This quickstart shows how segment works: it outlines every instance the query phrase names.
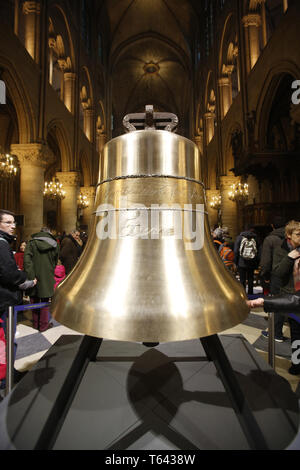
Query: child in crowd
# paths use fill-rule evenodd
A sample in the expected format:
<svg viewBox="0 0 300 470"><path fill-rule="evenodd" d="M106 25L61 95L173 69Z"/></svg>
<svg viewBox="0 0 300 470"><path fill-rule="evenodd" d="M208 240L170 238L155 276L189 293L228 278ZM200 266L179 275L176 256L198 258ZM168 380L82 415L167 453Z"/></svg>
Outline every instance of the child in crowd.
<svg viewBox="0 0 300 470"><path fill-rule="evenodd" d="M65 268L62 264L61 260L58 260L58 262L55 268L54 275L55 282L54 289L54 291L57 287L65 278L66 277Z"/></svg>

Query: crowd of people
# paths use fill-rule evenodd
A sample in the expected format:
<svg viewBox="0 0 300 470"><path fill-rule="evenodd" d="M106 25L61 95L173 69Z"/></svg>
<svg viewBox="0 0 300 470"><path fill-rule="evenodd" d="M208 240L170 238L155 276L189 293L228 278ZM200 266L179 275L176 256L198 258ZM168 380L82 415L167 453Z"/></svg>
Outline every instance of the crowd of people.
<svg viewBox="0 0 300 470"><path fill-rule="evenodd" d="M283 334L283 325L287 320L290 327L292 351L292 357L299 347L300 343L300 317L299 313L300 279L300 221L292 220L286 223L281 217L276 217L271 225L272 231L261 241L254 227L249 226L236 237L235 242L231 240L227 228L215 227L212 233L214 244L224 262L225 266L235 275L242 284L250 298L254 292L254 275L261 281L264 296L257 299L253 299L248 302L249 308L263 307L266 312L274 312L275 336L275 342L282 342L287 339ZM292 363L288 372L293 375L300 375L300 364ZM263 330L261 336L268 339L269 334L267 330Z"/></svg>
<svg viewBox="0 0 300 470"><path fill-rule="evenodd" d="M47 227L43 227L38 233L32 234L30 240L21 242L16 252L13 252L11 245L15 240L15 221L14 214L6 210L0 210L0 382L0 388L5 388L6 364L5 348L8 307L21 304L25 297L29 299L30 304L42 303L41 308L32 309L32 326L40 332L44 332L53 326L49 309L49 304L56 288L72 270L80 257L87 239L87 234L76 229L72 230L70 234L57 235ZM15 383L22 375L15 369ZM14 317L14 331L16 331L17 319L17 313ZM15 340L14 347L15 357L17 345Z"/></svg>
<svg viewBox="0 0 300 470"><path fill-rule="evenodd" d="M254 291L254 276L259 276L262 282L264 297L248 300L249 308L263 307L266 311L275 311L275 340L281 342L285 340L282 330L287 314L291 332L292 354L294 346L300 344L300 318L299 314L300 296L300 221L291 220L287 223L277 217L272 225L272 231L261 241L254 227L249 226L238 235L233 241L227 228L215 226L212 232L213 243L225 265L244 287L250 299ZM87 239L87 234L76 229L67 235L54 234L48 227L43 227L38 233L32 234L30 240L21 242L16 252L12 251L11 245L15 240L15 223L14 214L6 210L0 210L0 372L1 388L5 388L5 351L6 323L8 307L21 304L25 294L31 303L45 303L43 307L32 310L33 327L42 333L52 327L49 305L54 294L54 290L72 270L80 257ZM294 375L300 375L300 364L291 364L289 372ZM268 330L262 330L262 336L268 339ZM20 375L16 370L16 382ZM15 331L17 319L15 314Z"/></svg>

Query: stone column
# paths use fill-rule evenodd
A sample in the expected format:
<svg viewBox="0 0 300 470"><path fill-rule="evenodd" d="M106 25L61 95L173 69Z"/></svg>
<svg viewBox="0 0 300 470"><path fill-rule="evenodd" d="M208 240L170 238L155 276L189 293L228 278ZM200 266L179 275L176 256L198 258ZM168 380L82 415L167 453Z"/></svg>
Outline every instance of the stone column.
<svg viewBox="0 0 300 470"><path fill-rule="evenodd" d="M224 118L224 117L227 113L232 103L232 89L231 80L230 76L226 77L223 77L218 80L219 90L220 88L221 102L221 117Z"/></svg>
<svg viewBox="0 0 300 470"><path fill-rule="evenodd" d="M205 128L206 141L206 145L208 145L212 139L214 135L214 124L215 114L210 112L208 112L204 114Z"/></svg>
<svg viewBox="0 0 300 470"><path fill-rule="evenodd" d="M98 132L97 130L97 150L100 155L102 151L107 140L107 135L101 131L102 132Z"/></svg>
<svg viewBox="0 0 300 470"><path fill-rule="evenodd" d="M20 176L20 209L25 218L23 232L23 237L29 239L31 234L35 233L41 229L43 224L43 201L44 179L44 173L47 166L55 161L55 157L47 146L42 144L13 144L11 147L11 153L16 155L19 160L21 169Z"/></svg>
<svg viewBox="0 0 300 470"><path fill-rule="evenodd" d="M93 140L94 132L94 109L92 108L85 108L84 111L84 132L86 136L92 143Z"/></svg>
<svg viewBox="0 0 300 470"><path fill-rule="evenodd" d="M25 16L25 46L27 50L34 60L37 62L39 61L39 54L40 40L39 36L40 32L40 3L37 1L25 1L23 4L23 12Z"/></svg>
<svg viewBox="0 0 300 470"><path fill-rule="evenodd" d="M68 172L67 170L62 172L57 172L56 175L59 181L59 182L63 184L63 188L66 192L66 196L61 202L61 222L62 230L68 234L72 230L76 228L77 220L77 202L79 193L79 189L80 177L79 173L75 171Z"/></svg>
<svg viewBox="0 0 300 470"><path fill-rule="evenodd" d="M19 0L15 0L14 15L14 32L17 37L19 33Z"/></svg>
<svg viewBox="0 0 300 470"><path fill-rule="evenodd" d="M210 228L212 228L217 224L220 222L219 219L219 211L211 207L210 204L214 196L218 196L220 195L220 191L216 189L212 190L207 190L205 191L206 195L207 207L209 223Z"/></svg>
<svg viewBox="0 0 300 470"><path fill-rule="evenodd" d="M68 69L68 65L67 62L65 58L60 58L57 60L61 74L61 87L60 94L60 98L64 103L65 91L65 82L64 77L65 71L69 70Z"/></svg>
<svg viewBox="0 0 300 470"><path fill-rule="evenodd" d="M266 15L266 11L265 0L262 0L261 5L261 10L262 28L262 37L263 47L265 47L267 43L267 26Z"/></svg>
<svg viewBox="0 0 300 470"><path fill-rule="evenodd" d="M199 177L202 182L204 182L204 169L203 164L204 166L203 157L203 132L199 130L199 133L194 138L195 143L199 149L200 159Z"/></svg>
<svg viewBox="0 0 300 470"><path fill-rule="evenodd" d="M245 29L246 51L248 54L247 62L250 69L248 72L253 68L259 57L260 53L259 28L261 24L261 18L259 14L249 14L243 18L243 24Z"/></svg>
<svg viewBox="0 0 300 470"><path fill-rule="evenodd" d="M88 186L84 187L81 187L80 190L83 195L87 197L87 200L89 204L87 208L83 209L82 210L82 225L89 225L90 219L94 210L94 206L96 189L96 188L92 186L86 187Z"/></svg>
<svg viewBox="0 0 300 470"><path fill-rule="evenodd" d="M222 226L228 227L230 235L234 240L240 231L238 220L238 215L237 206L236 202L232 201L228 198L228 194L230 190L231 185L238 182L238 178L231 176L220 176L220 191L222 200L221 202Z"/></svg>
<svg viewBox="0 0 300 470"><path fill-rule="evenodd" d="M65 73L64 74L64 103L68 110L73 114L74 114L74 105L75 85L76 73L67 72Z"/></svg>
<svg viewBox="0 0 300 470"><path fill-rule="evenodd" d="M98 174L99 170L99 159L103 150L104 147L107 140L107 136L102 130L98 129L97 128L96 141L96 148L99 155L98 161L96 162L95 163L95 170Z"/></svg>

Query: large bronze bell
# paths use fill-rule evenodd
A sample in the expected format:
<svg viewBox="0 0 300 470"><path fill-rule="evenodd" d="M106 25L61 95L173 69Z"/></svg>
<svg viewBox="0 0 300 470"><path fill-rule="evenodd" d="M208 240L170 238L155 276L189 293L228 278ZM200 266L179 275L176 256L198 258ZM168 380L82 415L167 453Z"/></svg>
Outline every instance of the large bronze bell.
<svg viewBox="0 0 300 470"><path fill-rule="evenodd" d="M158 130L149 125L143 130L135 130L113 139L106 144L101 158L94 213L90 222L88 243L77 265L55 292L51 308L52 316L63 325L87 335L116 340L147 342L161 342L186 340L208 336L228 329L243 321L249 313L244 289L224 266L212 242L206 210L205 192L201 179L199 151L192 141L166 130ZM130 127L127 117L124 121Z"/></svg>

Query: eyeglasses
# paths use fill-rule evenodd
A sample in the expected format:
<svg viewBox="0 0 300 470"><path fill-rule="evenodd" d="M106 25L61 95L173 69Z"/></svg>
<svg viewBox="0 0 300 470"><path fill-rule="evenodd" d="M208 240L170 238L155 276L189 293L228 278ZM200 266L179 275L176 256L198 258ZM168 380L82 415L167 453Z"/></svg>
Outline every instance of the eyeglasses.
<svg viewBox="0 0 300 470"><path fill-rule="evenodd" d="M2 221L0 221L0 223L2 223L8 225L12 225L10 226L15 225L16 227L16 222Z"/></svg>

